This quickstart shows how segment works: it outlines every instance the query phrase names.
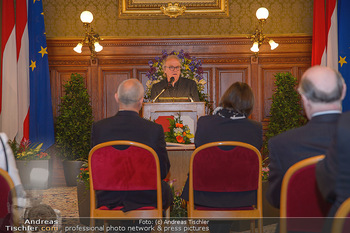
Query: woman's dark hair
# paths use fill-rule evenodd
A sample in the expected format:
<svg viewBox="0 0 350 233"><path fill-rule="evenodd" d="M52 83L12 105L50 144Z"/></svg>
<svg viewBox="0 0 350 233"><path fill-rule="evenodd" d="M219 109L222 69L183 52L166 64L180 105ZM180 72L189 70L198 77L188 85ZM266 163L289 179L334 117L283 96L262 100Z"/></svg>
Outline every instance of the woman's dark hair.
<svg viewBox="0 0 350 233"><path fill-rule="evenodd" d="M222 96L218 105L224 108L232 109L238 112L239 113L244 114L246 117L250 115L252 111L254 104L254 96L252 90L248 84L241 82L235 82L228 88Z"/></svg>

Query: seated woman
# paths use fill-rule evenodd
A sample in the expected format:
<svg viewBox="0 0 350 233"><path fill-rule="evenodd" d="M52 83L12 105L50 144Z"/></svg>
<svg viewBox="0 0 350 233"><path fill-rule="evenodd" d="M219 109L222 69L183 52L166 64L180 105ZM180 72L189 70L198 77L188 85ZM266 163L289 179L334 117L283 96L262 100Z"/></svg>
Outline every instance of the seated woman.
<svg viewBox="0 0 350 233"><path fill-rule="evenodd" d="M248 119L248 117L252 111L254 103L254 96L252 90L246 83L236 82L227 89L221 98L219 103L219 107L214 110L213 115L200 117L197 123L197 129L195 135L195 146L197 147L211 142L222 141L237 141L247 143L255 147L259 150L261 149L263 141L262 134L262 123ZM214 192L194 191L196 205L211 207L220 207L224 208L250 206L256 203L256 191L240 192ZM188 178L182 193L182 198L188 201Z"/></svg>

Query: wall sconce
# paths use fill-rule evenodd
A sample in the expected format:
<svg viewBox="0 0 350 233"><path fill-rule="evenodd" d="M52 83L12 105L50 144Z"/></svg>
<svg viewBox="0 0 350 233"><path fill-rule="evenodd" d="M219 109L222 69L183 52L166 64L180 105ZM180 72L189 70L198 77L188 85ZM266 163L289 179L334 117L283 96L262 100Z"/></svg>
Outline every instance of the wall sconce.
<svg viewBox="0 0 350 233"><path fill-rule="evenodd" d="M273 50L279 46L279 44L275 42L271 39L267 38L263 33L263 28L269 15L269 11L266 8L262 7L256 11L256 16L258 20L258 25L256 28L255 33L249 36L249 37L253 42L253 46L249 49L256 54L254 55L257 56L259 51L259 47L265 42L267 42L270 44L271 48L271 50Z"/></svg>
<svg viewBox="0 0 350 233"><path fill-rule="evenodd" d="M96 58L96 52L101 52L103 48L104 47L99 44L100 39L99 34L95 33L92 27L91 28L91 23L93 20L93 15L91 12L87 11L83 11L80 16L80 18L83 23L83 25L85 29L85 38L79 43L77 45L73 50L78 53L82 53L82 48L84 44L88 45L91 52L91 58L94 59Z"/></svg>

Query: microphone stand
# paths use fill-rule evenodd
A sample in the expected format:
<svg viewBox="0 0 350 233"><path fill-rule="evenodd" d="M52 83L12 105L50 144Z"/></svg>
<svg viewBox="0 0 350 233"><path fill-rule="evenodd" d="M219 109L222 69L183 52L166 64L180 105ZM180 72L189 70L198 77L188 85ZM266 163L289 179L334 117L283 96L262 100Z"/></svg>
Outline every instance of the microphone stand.
<svg viewBox="0 0 350 233"><path fill-rule="evenodd" d="M153 104L159 97L167 88L164 88L152 101Z"/></svg>
<svg viewBox="0 0 350 233"><path fill-rule="evenodd" d="M171 83L174 82L174 77L171 77L167 87L164 88L152 101L153 104L159 97L163 92L171 87Z"/></svg>

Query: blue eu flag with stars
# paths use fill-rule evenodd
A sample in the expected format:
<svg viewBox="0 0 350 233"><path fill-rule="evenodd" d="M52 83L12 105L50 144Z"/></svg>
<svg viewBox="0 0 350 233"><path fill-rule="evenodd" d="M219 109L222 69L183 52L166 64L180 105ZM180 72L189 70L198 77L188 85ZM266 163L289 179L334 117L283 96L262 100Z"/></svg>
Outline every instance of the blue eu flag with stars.
<svg viewBox="0 0 350 233"><path fill-rule="evenodd" d="M32 143L43 143L42 149L46 149L54 144L54 138L53 115L51 97L50 79L47 48L42 1L38 0L28 1L28 26L29 44L30 88L30 99L29 122L29 138Z"/></svg>
<svg viewBox="0 0 350 233"><path fill-rule="evenodd" d="M350 8L350 0L338 0L338 58L339 60L338 69L344 78L345 82L347 86L347 93L345 98L343 101L343 112L350 110L350 26L349 22L350 18L349 16Z"/></svg>

